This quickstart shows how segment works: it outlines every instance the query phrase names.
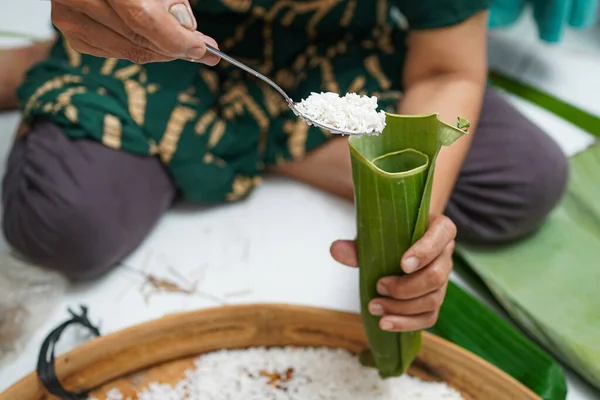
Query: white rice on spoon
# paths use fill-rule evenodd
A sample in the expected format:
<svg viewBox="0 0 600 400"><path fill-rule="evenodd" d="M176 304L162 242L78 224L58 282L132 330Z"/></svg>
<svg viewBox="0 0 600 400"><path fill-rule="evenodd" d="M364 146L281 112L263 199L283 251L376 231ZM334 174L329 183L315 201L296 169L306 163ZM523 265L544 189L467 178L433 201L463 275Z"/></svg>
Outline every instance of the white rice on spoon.
<svg viewBox="0 0 600 400"><path fill-rule="evenodd" d="M377 111L377 97L361 96L355 93L349 93L342 97L332 92L312 93L309 97L296 104L299 111L309 118L317 121L331 127L346 131L370 135L377 135L382 132L385 127L385 115L384 111Z"/></svg>
<svg viewBox="0 0 600 400"><path fill-rule="evenodd" d="M292 347L284 348L253 348L241 350L224 350L200 356L195 362L195 370L186 371L185 378L173 386L157 383L150 384L148 388L138 393L138 400L465 400L459 393L444 383L427 382L405 375L401 377L382 380L375 369L362 366L354 355L342 349ZM107 398L98 400L130 400L114 389L107 394Z"/></svg>

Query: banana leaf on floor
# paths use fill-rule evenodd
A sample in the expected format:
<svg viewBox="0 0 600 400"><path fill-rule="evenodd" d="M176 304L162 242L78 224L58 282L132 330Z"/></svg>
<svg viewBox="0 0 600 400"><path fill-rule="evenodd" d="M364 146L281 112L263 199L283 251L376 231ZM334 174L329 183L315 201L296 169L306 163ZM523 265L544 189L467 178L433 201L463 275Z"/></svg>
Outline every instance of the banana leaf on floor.
<svg viewBox="0 0 600 400"><path fill-rule="evenodd" d="M516 243L500 247L488 248L462 245L458 247L459 254L478 275L509 314L519 325L549 351L576 371L593 385L600 388L600 142L571 158L571 175L568 190L561 202L538 232L527 238ZM594 135L600 135L600 119L586 112L530 87L498 75L492 75L492 81L505 89L557 114Z"/></svg>
<svg viewBox="0 0 600 400"><path fill-rule="evenodd" d="M466 349L484 359L510 375L522 383L545 400L565 400L567 391L565 375L560 365L548 354L517 329L513 327L503 318L452 282L450 282L447 291L446 299L441 309L438 321L429 331Z"/></svg>
<svg viewBox="0 0 600 400"><path fill-rule="evenodd" d="M528 332L550 351L596 386L600 387L600 181L600 145L597 144L573 157L570 186L560 205L536 234L517 243L493 249L460 245L459 252L469 265L481 278L510 315Z"/></svg>

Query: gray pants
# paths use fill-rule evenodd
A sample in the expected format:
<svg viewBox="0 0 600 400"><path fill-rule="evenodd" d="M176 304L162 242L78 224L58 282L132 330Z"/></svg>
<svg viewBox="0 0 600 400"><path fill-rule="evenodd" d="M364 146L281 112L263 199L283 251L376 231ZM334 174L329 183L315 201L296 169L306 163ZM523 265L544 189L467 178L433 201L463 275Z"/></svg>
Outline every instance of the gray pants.
<svg viewBox="0 0 600 400"><path fill-rule="evenodd" d="M42 121L25 137L16 141L10 155L3 184L4 232L10 244L34 261L59 271L76 280L94 278L109 270L139 245L161 215L173 202L177 191L157 158L143 157L113 150L91 140L71 140L55 125ZM447 214L457 224L460 240L492 244L515 240L534 231L557 203L565 189L568 173L566 158L555 142L520 114L497 93L489 89L486 94L478 130L447 208Z"/></svg>

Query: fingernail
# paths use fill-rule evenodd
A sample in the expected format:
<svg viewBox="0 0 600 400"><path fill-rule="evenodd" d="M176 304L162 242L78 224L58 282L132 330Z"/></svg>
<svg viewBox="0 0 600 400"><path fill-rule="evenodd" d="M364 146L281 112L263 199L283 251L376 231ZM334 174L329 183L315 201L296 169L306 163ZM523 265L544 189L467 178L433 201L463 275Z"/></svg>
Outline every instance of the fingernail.
<svg viewBox="0 0 600 400"><path fill-rule="evenodd" d="M196 47L191 49L187 52L187 58L192 59L190 60L196 61L200 60L204 56L206 52L205 48L200 47Z"/></svg>
<svg viewBox="0 0 600 400"><path fill-rule="evenodd" d="M181 25L188 29L194 29L194 18L187 6L184 4L180 3L172 6L169 11L178 21Z"/></svg>
<svg viewBox="0 0 600 400"><path fill-rule="evenodd" d="M379 282L377 285L377 290L380 295L384 296L388 296L389 294L389 292L387 288L384 283Z"/></svg>
<svg viewBox="0 0 600 400"><path fill-rule="evenodd" d="M415 257L410 257L404 261L403 266L403 270L407 273L411 273L415 271L419 266L419 260Z"/></svg>
<svg viewBox="0 0 600 400"><path fill-rule="evenodd" d="M384 312L383 309L383 307L379 304L372 304L369 306L369 310L372 315L377 316L382 316Z"/></svg>
<svg viewBox="0 0 600 400"><path fill-rule="evenodd" d="M393 323L392 323L388 321L385 321L381 323L381 329L384 330L389 331L393 330L394 326Z"/></svg>

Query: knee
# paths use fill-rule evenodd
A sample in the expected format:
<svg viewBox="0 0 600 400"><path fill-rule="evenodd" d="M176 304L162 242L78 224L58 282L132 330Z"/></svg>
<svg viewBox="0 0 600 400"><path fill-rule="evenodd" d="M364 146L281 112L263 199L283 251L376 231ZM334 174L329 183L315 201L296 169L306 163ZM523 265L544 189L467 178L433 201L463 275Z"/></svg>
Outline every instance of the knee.
<svg viewBox="0 0 600 400"><path fill-rule="evenodd" d="M528 183L523 192L523 211L519 217L515 219L511 232L506 239L516 239L530 234L539 228L558 204L567 190L569 174L569 165L567 157L557 145L555 149L550 149L546 146L546 153L535 156L540 158L528 168L523 168L524 177Z"/></svg>
<svg viewBox="0 0 600 400"><path fill-rule="evenodd" d="M550 138L534 155L530 154L509 166L510 171L504 171L513 178L498 187L482 189L480 193L486 193L478 200L470 200L458 205L463 215L456 221L459 240L470 243L491 245L508 243L525 237L535 232L544 222L562 198L567 188L569 173L569 164L567 158L559 147ZM485 203L472 207L472 201ZM464 218L464 213L469 214L469 218Z"/></svg>
<svg viewBox="0 0 600 400"><path fill-rule="evenodd" d="M41 266L61 272L71 280L86 280L96 277L109 270L117 260L113 258L114 254L106 245L107 231L103 230L103 226L86 214L85 206L74 203L54 204L50 201L36 196L32 193L12 193L5 197L3 221L3 231L8 243L27 258Z"/></svg>
<svg viewBox="0 0 600 400"><path fill-rule="evenodd" d="M68 180L68 174L62 177L63 172L56 172L50 182L47 176L40 176L40 166L28 158L24 143L17 142L12 150L2 184L3 218L3 232L9 244L16 250L32 261L44 267L58 271L75 281L93 278L110 269L119 259L115 257L119 249L107 224L94 211L86 198L76 189L76 185L62 185L58 182Z"/></svg>

